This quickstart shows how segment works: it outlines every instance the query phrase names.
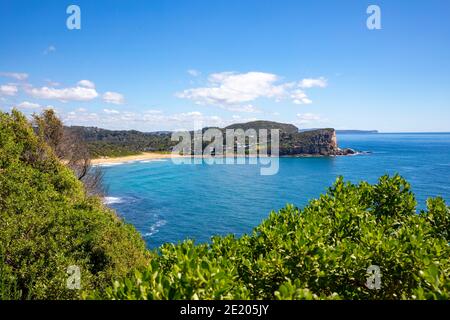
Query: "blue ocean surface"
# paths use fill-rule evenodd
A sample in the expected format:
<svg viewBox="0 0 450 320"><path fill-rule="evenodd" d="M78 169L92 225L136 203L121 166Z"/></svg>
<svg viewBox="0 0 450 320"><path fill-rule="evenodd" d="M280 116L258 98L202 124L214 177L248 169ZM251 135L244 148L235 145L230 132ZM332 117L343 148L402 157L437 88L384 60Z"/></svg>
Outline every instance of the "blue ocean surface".
<svg viewBox="0 0 450 320"><path fill-rule="evenodd" d="M234 234L238 236L250 232L273 210L277 210L289 203L299 207L305 206L310 200L319 197L341 174L347 180L357 183L362 180L375 183L381 175L399 173L410 182L419 204L417 209L424 209L426 198L440 196L450 203L450 133L423 133L421 134L346 134L338 135L338 145L370 153L356 156L309 158L280 158L279 171L276 175L267 176L261 175L259 165L227 165L189 164L179 165L173 164L171 160L147 161L105 166L105 184L108 194L107 201L126 222L133 224L143 236L149 248L155 248L166 242L176 243L189 238L199 242L209 241L211 236L216 235Z"/></svg>

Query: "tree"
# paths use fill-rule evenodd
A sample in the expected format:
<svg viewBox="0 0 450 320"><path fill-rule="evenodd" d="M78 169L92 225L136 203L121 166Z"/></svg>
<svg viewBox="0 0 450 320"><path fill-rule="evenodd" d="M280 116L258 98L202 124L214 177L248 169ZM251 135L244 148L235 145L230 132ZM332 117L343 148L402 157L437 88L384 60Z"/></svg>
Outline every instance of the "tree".
<svg viewBox="0 0 450 320"><path fill-rule="evenodd" d="M33 115L33 123L39 136L52 148L57 158L66 164L75 174L78 179L84 183L86 191L90 194L105 194L102 183L103 173L99 168L92 167L90 152L87 145L83 140L80 135L73 131L65 130L63 123L58 117L53 109L46 109L40 115L36 114Z"/></svg>
<svg viewBox="0 0 450 320"><path fill-rule="evenodd" d="M82 291L67 288L68 268L72 266L80 267L81 276L81 288L85 290L100 289L118 277L126 275L135 268L141 268L147 265L149 255L145 248L145 244L138 232L131 226L126 224L111 210L105 207L98 198L87 195L82 184L68 167L59 160L49 146L37 135L25 117L16 109L10 114L0 112L0 299L74 299L81 298Z"/></svg>
<svg viewBox="0 0 450 320"><path fill-rule="evenodd" d="M41 115L33 114L33 124L35 125L38 135L52 148L56 155L59 159L63 159L65 155L65 152L63 148L64 132L64 127L60 119L56 115L53 109L45 109Z"/></svg>

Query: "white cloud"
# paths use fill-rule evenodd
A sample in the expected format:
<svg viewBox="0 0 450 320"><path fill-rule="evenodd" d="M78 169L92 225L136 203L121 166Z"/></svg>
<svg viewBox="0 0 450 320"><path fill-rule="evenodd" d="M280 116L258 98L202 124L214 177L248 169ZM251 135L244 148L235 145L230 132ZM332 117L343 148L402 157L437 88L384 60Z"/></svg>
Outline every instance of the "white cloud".
<svg viewBox="0 0 450 320"><path fill-rule="evenodd" d="M251 101L261 97L272 97L281 95L284 91L283 86L275 86L274 83L278 80L277 76L272 74L259 72L250 72L242 74L224 72L209 75L209 86L185 90L177 94L178 97L192 100L198 104L208 104L224 106L225 105L235 105Z"/></svg>
<svg viewBox="0 0 450 320"><path fill-rule="evenodd" d="M76 125L93 125L97 126L98 121L99 122L100 118L97 113L90 113L86 111L79 111L79 108L78 110L72 111L66 114L63 120L65 124Z"/></svg>
<svg viewBox="0 0 450 320"><path fill-rule="evenodd" d="M124 102L124 97L122 94L114 92L105 92L103 95L103 99L106 103L117 104L123 104Z"/></svg>
<svg viewBox="0 0 450 320"><path fill-rule="evenodd" d="M43 54L46 55L48 54L56 51L56 47L52 45L48 46L44 51Z"/></svg>
<svg viewBox="0 0 450 320"><path fill-rule="evenodd" d="M44 80L47 82L48 86L52 87L56 87L62 85L58 82L57 82L50 80L46 79L48 80Z"/></svg>
<svg viewBox="0 0 450 320"><path fill-rule="evenodd" d="M297 114L297 119L296 123L300 125L315 123L317 124L324 123L328 122L328 119L324 119L319 115L311 113L304 113L302 114Z"/></svg>
<svg viewBox="0 0 450 320"><path fill-rule="evenodd" d="M27 110L40 110L51 109L55 110L55 107L51 105L45 105L45 106L38 103L31 102L27 101L24 101L14 106L15 107L22 110L24 112Z"/></svg>
<svg viewBox="0 0 450 320"><path fill-rule="evenodd" d="M46 80L48 84L47 86L39 87L34 87L30 84L27 83L22 86L24 90L30 97L41 99L58 100L62 102L75 101L87 101L94 100L101 95L96 90L95 83L86 79L84 79L77 82L75 86L62 88L58 87L60 84L54 81ZM124 96L119 93L108 91L102 95L103 100L108 103L115 104L120 104L124 103ZM0 94L13 95L17 92L17 86L12 84L8 85L0 86Z"/></svg>
<svg viewBox="0 0 450 320"><path fill-rule="evenodd" d="M0 76L5 77L12 78L21 81L25 80L30 76L26 73L22 73L10 72L0 72Z"/></svg>
<svg viewBox="0 0 450 320"><path fill-rule="evenodd" d="M150 109L152 110L147 110L143 113L148 114L154 114L154 115L158 114L162 114L163 112L160 110L156 110Z"/></svg>
<svg viewBox="0 0 450 320"><path fill-rule="evenodd" d="M103 111L107 114L119 114L120 112L116 110L112 109L103 109Z"/></svg>
<svg viewBox="0 0 450 320"><path fill-rule="evenodd" d="M305 88L303 89L316 87L323 88L327 87L327 81L325 78L321 77L319 78L307 78L300 81L298 85L301 88Z"/></svg>
<svg viewBox="0 0 450 320"><path fill-rule="evenodd" d="M28 94L35 98L45 99L49 99L58 100L63 102L72 101L87 101L92 100L98 97L97 91L93 88L89 88L78 85L76 87L60 88L62 89L46 87L36 88L28 88L27 91Z"/></svg>
<svg viewBox="0 0 450 320"><path fill-rule="evenodd" d="M196 77L200 76L201 73L197 70L193 69L189 69L188 71L187 69L188 74L194 77Z"/></svg>
<svg viewBox="0 0 450 320"><path fill-rule="evenodd" d="M262 111L250 104L246 104L248 105L231 106L227 107L227 110L236 112L251 113L259 113Z"/></svg>
<svg viewBox="0 0 450 320"><path fill-rule="evenodd" d="M78 86L92 89L95 89L95 84L92 82L88 80L80 80L77 84Z"/></svg>
<svg viewBox="0 0 450 320"><path fill-rule="evenodd" d="M200 127L223 127L228 123L221 118L221 117L213 115L214 116L209 116L205 115L200 112L196 111L181 113L170 115L165 116L158 121L162 120L166 122L166 127L170 130L190 130L197 129Z"/></svg>
<svg viewBox="0 0 450 320"><path fill-rule="evenodd" d="M176 93L177 97L191 100L200 105L215 105L233 111L239 111L238 106L263 98L273 99L278 102L289 97L294 104L308 104L313 103L302 89L308 88L319 87L323 88L327 86L327 81L323 78L310 78L304 79L298 82L280 82L280 78L275 74L260 72L236 73L234 72L223 72L211 74L208 78L207 86L189 89ZM250 112L241 107L244 112Z"/></svg>
<svg viewBox="0 0 450 320"><path fill-rule="evenodd" d="M37 103L27 102L29 101L24 101L17 105L18 108L27 109L37 109L41 108L41 105Z"/></svg>
<svg viewBox="0 0 450 320"><path fill-rule="evenodd" d="M6 85L1 85L0 88L0 95L13 96L17 94L18 90L17 86L16 85L8 84Z"/></svg>
<svg viewBox="0 0 450 320"><path fill-rule="evenodd" d="M291 101L295 104L311 104L312 102L308 97L305 92L299 89L295 89L297 90L292 91L290 96L293 100Z"/></svg>
<svg viewBox="0 0 450 320"><path fill-rule="evenodd" d="M180 116L195 117L200 117L204 115L202 113L197 111L192 111L194 112L181 113Z"/></svg>
<svg viewBox="0 0 450 320"><path fill-rule="evenodd" d="M146 132L164 130L194 130L194 125L209 126L217 126L222 127L234 122L224 120L220 117L213 115L205 115L198 111L170 114L166 114L162 112L152 112L156 110L152 110L141 112L119 111L111 109L104 109L102 114L92 113L85 109L82 110L78 109L67 113L63 117L63 121L68 125L77 125L94 126L113 129L121 129L126 130L133 129Z"/></svg>
<svg viewBox="0 0 450 320"><path fill-rule="evenodd" d="M166 130L170 131L185 130L192 130L199 127L224 127L233 123L240 122L246 122L258 120L257 118L243 117L236 115L226 119L216 115L206 115L196 110L193 111L168 114L158 110L149 110L141 112L124 111L116 112L102 113L91 112L85 109L77 109L63 115L63 120L66 125L76 125L93 126L110 129L121 130L128 130L132 129L146 132Z"/></svg>

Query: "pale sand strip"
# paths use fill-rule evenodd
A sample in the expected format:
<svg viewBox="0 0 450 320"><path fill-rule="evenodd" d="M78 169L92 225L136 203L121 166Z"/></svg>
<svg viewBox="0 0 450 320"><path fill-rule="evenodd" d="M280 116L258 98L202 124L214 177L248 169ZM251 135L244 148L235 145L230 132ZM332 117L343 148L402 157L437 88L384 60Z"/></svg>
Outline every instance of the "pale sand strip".
<svg viewBox="0 0 450 320"><path fill-rule="evenodd" d="M98 165L120 163L124 163L136 161L156 160L160 159L183 158L192 158L198 157L209 158L207 157L218 158L227 157L227 155L219 156L205 156L181 155L169 153L145 152L140 154L120 157L107 157L92 159L91 162L94 165ZM259 155L247 155L244 157L250 157L265 158L269 156L265 154L261 154ZM230 157L236 157L233 153Z"/></svg>
<svg viewBox="0 0 450 320"><path fill-rule="evenodd" d="M93 165L103 164L120 163L125 162L140 161L160 159L169 159L174 157L178 158L181 157L185 157L181 155L174 155L170 153L144 152L144 153L138 155L134 155L119 157L108 157L93 159L91 161Z"/></svg>

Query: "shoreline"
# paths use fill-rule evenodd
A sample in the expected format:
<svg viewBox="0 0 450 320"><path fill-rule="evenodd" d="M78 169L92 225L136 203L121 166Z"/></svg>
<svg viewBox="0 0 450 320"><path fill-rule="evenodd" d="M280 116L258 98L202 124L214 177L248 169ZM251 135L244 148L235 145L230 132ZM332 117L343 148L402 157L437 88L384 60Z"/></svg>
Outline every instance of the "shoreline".
<svg viewBox="0 0 450 320"><path fill-rule="evenodd" d="M92 165L116 164L120 163L124 163L138 161L146 161L176 158L193 158L193 155L175 155L171 153L145 152L144 153L136 155L123 156L119 157L108 157L92 159L91 161ZM366 152L356 152L355 154L343 155L328 155L308 154L286 155L281 155L277 157L281 158L305 158L328 157L355 156L366 154ZM259 155L259 157L265 157L260 155Z"/></svg>
<svg viewBox="0 0 450 320"><path fill-rule="evenodd" d="M139 161L154 160L176 158L187 157L180 155L174 155L171 153L146 152L145 152L135 155L124 156L118 157L107 157L92 159L91 161L92 165L97 165L110 164L126 162Z"/></svg>

